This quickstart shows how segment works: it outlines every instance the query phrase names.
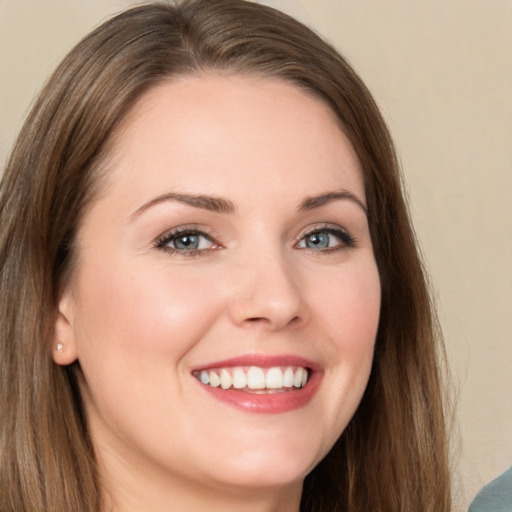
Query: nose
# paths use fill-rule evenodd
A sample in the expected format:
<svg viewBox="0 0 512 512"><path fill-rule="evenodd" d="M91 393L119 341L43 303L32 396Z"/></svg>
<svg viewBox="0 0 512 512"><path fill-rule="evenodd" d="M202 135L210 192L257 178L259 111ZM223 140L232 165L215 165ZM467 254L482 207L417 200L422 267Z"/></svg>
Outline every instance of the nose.
<svg viewBox="0 0 512 512"><path fill-rule="evenodd" d="M241 266L232 278L237 279L234 284L233 293L229 305L229 315L233 323L238 326L259 326L274 331L302 323L306 320L307 308L300 281L300 277L291 264L281 257L268 255L262 258L254 254L251 259Z"/></svg>

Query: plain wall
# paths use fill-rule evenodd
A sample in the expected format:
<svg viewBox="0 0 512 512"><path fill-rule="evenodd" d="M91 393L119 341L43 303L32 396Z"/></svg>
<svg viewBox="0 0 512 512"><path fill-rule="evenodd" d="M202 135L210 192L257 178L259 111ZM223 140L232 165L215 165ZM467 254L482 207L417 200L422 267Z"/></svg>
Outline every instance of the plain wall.
<svg viewBox="0 0 512 512"><path fill-rule="evenodd" d="M464 510L478 488L512 464L512 171L512 0L276 0L267 2L290 12L328 38L352 63L377 98L397 144L407 181L416 229L434 282L457 394L457 422L454 438L458 456L453 459L461 481L458 509ZM0 166L4 162L34 95L59 60L91 28L122 8L139 3L123 0L0 0Z"/></svg>

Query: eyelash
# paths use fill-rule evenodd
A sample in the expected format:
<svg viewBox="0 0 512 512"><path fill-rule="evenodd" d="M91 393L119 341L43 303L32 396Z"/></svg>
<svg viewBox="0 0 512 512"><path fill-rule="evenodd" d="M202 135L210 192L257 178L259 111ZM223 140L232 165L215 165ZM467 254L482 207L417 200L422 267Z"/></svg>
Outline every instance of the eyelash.
<svg viewBox="0 0 512 512"><path fill-rule="evenodd" d="M193 257L200 256L222 247L216 243L212 236L200 229L192 227L180 227L169 232L156 240L155 245L156 248L164 251L169 255L173 255L177 254L186 257ZM321 254L332 253L348 249L356 246L357 242L356 238L344 229L338 226L326 225L314 226L303 233L298 241L294 243L294 247L314 253ZM316 234L323 234L324 232L335 237L341 242L335 246L320 249L316 249L308 247L297 247L303 240ZM213 247L187 250L170 247L170 243L186 235L206 238Z"/></svg>
<svg viewBox="0 0 512 512"><path fill-rule="evenodd" d="M187 257L192 257L199 256L216 249L220 247L209 234L200 229L192 227L181 227L175 229L156 240L155 247L166 252L167 254L174 255L176 254ZM196 236L205 238L215 247L187 250L170 247L168 244L186 235L191 236Z"/></svg>
<svg viewBox="0 0 512 512"><path fill-rule="evenodd" d="M324 254L341 251L355 247L357 243L357 239L347 231L339 226L327 225L318 225L308 229L305 233L302 234L300 239L295 243L295 247L301 242L312 235L326 233L329 235L335 236L341 242L333 247L331 247L320 249L316 249L305 247L299 249L311 251L309 252L318 253Z"/></svg>

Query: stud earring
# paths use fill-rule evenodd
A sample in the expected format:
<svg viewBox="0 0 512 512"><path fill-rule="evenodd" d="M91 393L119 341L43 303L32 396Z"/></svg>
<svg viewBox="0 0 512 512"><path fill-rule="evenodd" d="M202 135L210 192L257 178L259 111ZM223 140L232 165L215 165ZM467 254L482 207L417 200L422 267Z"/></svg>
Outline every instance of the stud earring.
<svg viewBox="0 0 512 512"><path fill-rule="evenodd" d="M56 352L57 350L59 352L63 350L63 343L58 343L56 346Z"/></svg>

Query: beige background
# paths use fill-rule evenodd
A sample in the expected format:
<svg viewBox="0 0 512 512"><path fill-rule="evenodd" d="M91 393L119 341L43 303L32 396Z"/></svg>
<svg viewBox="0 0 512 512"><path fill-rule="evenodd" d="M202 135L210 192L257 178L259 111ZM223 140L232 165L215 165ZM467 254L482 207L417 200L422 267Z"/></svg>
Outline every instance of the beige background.
<svg viewBox="0 0 512 512"><path fill-rule="evenodd" d="M459 510L464 510L478 488L512 464L512 111L512 0L273 0L267 1L297 16L331 40L352 62L376 97L395 137L407 179L416 227L434 281L458 397L457 426L461 441L454 444L459 456L453 462L460 475ZM33 96L59 60L81 36L110 15L135 2L116 0L0 0L0 165L4 162Z"/></svg>

